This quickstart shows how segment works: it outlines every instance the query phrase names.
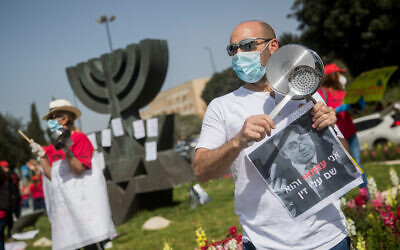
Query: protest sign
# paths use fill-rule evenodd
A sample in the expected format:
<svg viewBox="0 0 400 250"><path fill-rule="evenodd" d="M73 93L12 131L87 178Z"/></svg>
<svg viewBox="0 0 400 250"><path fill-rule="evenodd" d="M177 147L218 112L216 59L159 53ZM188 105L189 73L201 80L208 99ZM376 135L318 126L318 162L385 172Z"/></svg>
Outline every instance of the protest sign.
<svg viewBox="0 0 400 250"><path fill-rule="evenodd" d="M390 66L376 69L369 71L363 73L354 80L346 91L346 95L344 99L343 103L347 104L356 103L360 96L362 95L365 101L378 101L382 100L387 83L392 74L397 70L398 66Z"/></svg>
<svg viewBox="0 0 400 250"><path fill-rule="evenodd" d="M300 221L314 214L337 199L362 182L360 170L351 159L340 143L333 129L329 127L321 131L316 130L312 128L311 111L312 104L310 101L277 125L274 134L251 146L247 151L247 157L266 183L266 187L272 191L293 218Z"/></svg>
<svg viewBox="0 0 400 250"><path fill-rule="evenodd" d="M48 207L48 215L51 222L53 249L77 249L100 241L114 237L116 233L112 220L110 207L107 194L106 182L102 172L104 161L103 154L99 152L94 152L92 159L92 168L87 170L79 177L73 174L67 160L60 160L52 164L52 179L47 187L46 204Z"/></svg>

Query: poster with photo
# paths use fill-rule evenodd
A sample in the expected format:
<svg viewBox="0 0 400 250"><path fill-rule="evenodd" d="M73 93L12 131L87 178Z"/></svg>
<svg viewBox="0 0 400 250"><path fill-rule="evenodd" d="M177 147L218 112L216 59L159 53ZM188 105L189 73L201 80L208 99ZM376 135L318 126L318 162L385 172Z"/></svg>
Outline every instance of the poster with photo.
<svg viewBox="0 0 400 250"><path fill-rule="evenodd" d="M333 129L329 127L319 131L312 128L311 110L313 105L309 102L283 121L278 124L273 134L263 140L252 145L247 151L247 156L271 190L281 202L284 207L288 210L289 214L297 220L304 220L357 186L362 182L360 169L341 144Z"/></svg>

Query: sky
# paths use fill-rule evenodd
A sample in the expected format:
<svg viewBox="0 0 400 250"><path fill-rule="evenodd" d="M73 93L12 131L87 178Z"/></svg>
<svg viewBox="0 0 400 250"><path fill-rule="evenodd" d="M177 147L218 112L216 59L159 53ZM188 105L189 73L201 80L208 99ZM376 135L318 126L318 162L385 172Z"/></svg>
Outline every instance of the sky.
<svg viewBox="0 0 400 250"><path fill-rule="evenodd" d="M236 25L245 20L261 20L270 24L275 30L277 37L285 33L298 34L298 22L293 18L287 18L293 4L294 0L204 0L200 1L182 0L148 0L144 1L132 0L109 1L105 0L68 0L63 1L45 0L1 0L0 5L0 114L9 114L27 124L30 119L31 104L35 102L40 118L46 114L51 100L60 98L69 100L82 111L81 123L83 132L88 133L108 127L109 115L102 115L89 109L76 98L70 86L65 72L66 68L99 56L110 51L104 24L99 24L95 21L103 14L108 16L115 15L116 19L110 25L110 30L113 48L124 48L128 45L148 38L167 40L169 53L168 71L162 91L196 78L211 77L213 72L210 54L206 47L211 51L217 71L221 71L231 66L231 59L226 52L230 34ZM47 125L42 121L42 129Z"/></svg>

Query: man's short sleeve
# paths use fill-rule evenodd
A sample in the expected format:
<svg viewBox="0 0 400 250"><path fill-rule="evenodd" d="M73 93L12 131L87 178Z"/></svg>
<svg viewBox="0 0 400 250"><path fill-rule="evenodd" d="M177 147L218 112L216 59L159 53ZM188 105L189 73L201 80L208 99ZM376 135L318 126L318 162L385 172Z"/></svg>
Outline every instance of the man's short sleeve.
<svg viewBox="0 0 400 250"><path fill-rule="evenodd" d="M70 148L71 151L74 155L86 168L90 169L91 167L91 163L93 152L93 147L90 141L84 133L78 132L76 132L71 135L72 142L73 140L73 144Z"/></svg>
<svg viewBox="0 0 400 250"><path fill-rule="evenodd" d="M196 149L201 148L214 149L224 144L227 140L225 127L224 122L223 110L219 102L214 99L208 106L203 119L202 127L200 136L197 144Z"/></svg>

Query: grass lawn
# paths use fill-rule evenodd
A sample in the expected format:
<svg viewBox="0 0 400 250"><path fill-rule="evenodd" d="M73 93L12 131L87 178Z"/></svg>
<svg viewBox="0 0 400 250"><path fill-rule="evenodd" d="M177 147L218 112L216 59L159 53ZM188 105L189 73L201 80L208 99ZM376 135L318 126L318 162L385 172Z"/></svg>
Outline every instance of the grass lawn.
<svg viewBox="0 0 400 250"><path fill-rule="evenodd" d="M201 226L207 235L208 240L219 240L225 238L231 226L236 226L241 233L241 228L236 215L233 211L233 205L234 187L232 179L221 179L210 181L201 185L211 197L212 201L195 209L191 209L189 205L188 194L188 189L189 185L183 185L174 189L174 205L150 211L140 211L136 216L117 228L117 233L125 233L113 241L113 249L163 249L163 242L168 242L173 249L192 249L196 246L195 235L195 230ZM367 176L373 176L377 184L378 190L384 190L391 186L389 174L389 166L369 164L364 164L363 166ZM162 216L171 221L170 226L165 229L154 231L145 231L141 229L144 222L154 216ZM51 239L51 234L50 225L46 217L41 217L36 225L40 232L34 240L26 241L29 245L27 249L51 249L32 247L33 242L43 236ZM347 194L345 197L350 198L358 195L358 187ZM398 174L400 174L400 165L393 166Z"/></svg>

